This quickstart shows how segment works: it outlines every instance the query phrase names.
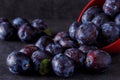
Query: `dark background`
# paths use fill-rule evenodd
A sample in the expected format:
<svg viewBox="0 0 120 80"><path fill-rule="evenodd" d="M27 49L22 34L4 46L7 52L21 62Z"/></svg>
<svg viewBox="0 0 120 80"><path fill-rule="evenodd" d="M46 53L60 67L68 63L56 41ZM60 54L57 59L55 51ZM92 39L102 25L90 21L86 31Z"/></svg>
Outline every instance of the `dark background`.
<svg viewBox="0 0 120 80"><path fill-rule="evenodd" d="M0 16L3 17L1 16L6 17L12 19L18 16L19 16L29 19L39 18L46 19L77 19L77 16L78 18L80 12L85 5L89 0L0 0Z"/></svg>
<svg viewBox="0 0 120 80"><path fill-rule="evenodd" d="M81 11L88 2L90 0L0 0L0 17L5 17L11 20L12 19L19 16L27 19L30 21L36 18L40 18L45 20L48 24L49 29L50 28L55 32L66 30L73 21L77 20L78 17ZM120 54L113 54L112 57L112 64L108 71L102 74L94 74L86 73L79 71L78 72L80 73L75 73L72 77L65 79L55 76L34 76L36 75L30 76L25 76L15 75L9 72L9 71L6 65L6 59L9 53L15 50L20 50L23 46L27 45L25 43L17 42L0 41L0 80L120 80Z"/></svg>

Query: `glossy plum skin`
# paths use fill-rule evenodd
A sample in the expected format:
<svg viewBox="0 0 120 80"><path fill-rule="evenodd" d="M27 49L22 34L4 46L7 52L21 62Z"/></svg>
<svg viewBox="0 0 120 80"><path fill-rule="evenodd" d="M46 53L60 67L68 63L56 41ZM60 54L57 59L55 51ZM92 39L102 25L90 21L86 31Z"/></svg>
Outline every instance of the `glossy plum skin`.
<svg viewBox="0 0 120 80"><path fill-rule="evenodd" d="M20 48L20 52L21 52L27 55L27 56L31 56L33 53L34 52L40 49L36 46L34 45L27 45L21 49Z"/></svg>
<svg viewBox="0 0 120 80"><path fill-rule="evenodd" d="M62 54L58 54L55 56L54 57L52 60L52 66L53 70L57 76L63 77L67 78L65 77L70 77L74 72L74 65L73 61L66 56L67 55Z"/></svg>
<svg viewBox="0 0 120 80"><path fill-rule="evenodd" d="M49 36L41 36L38 40L35 45L38 47L40 47L38 48L44 51L46 48L48 44L53 42L52 38Z"/></svg>
<svg viewBox="0 0 120 80"><path fill-rule="evenodd" d="M18 18L13 19L12 23L13 25L16 29L18 29L24 24L29 22L27 20L20 17L16 17Z"/></svg>
<svg viewBox="0 0 120 80"><path fill-rule="evenodd" d="M72 23L69 28L69 34L70 38L75 39L76 32L80 24L80 23L75 21L75 22Z"/></svg>
<svg viewBox="0 0 120 80"><path fill-rule="evenodd" d="M77 43L69 38L62 38L59 42L60 45L65 49L75 47L77 48L78 47Z"/></svg>
<svg viewBox="0 0 120 80"><path fill-rule="evenodd" d="M108 44L112 43L113 42L119 38L119 31L120 31L117 25L113 22L109 22L105 23L101 26L102 30L102 32L101 32L103 36L104 41Z"/></svg>
<svg viewBox="0 0 120 80"><path fill-rule="evenodd" d="M75 63L82 65L85 59L85 54L84 56L83 52L76 48L69 48L71 49L67 49L64 54L70 58L71 59L75 61Z"/></svg>
<svg viewBox="0 0 120 80"><path fill-rule="evenodd" d="M49 59L51 57L48 55L49 53L45 51L38 50L34 52L33 53L31 57L32 60L34 65L34 70L37 72L39 72L40 68L41 61L45 59Z"/></svg>
<svg viewBox="0 0 120 80"><path fill-rule="evenodd" d="M0 25L0 40L13 40L17 38L16 32L17 33L14 27L8 22L1 22Z"/></svg>
<svg viewBox="0 0 120 80"><path fill-rule="evenodd" d="M69 33L65 31L61 31L63 32L59 32L55 35L54 40L54 42L58 42L63 38L68 38L69 37Z"/></svg>
<svg viewBox="0 0 120 80"><path fill-rule="evenodd" d="M30 24L26 23L20 27L18 31L18 35L21 41L23 42L32 43L36 41L42 34L40 34L40 32L33 28Z"/></svg>
<svg viewBox="0 0 120 80"><path fill-rule="evenodd" d="M95 43L98 36L98 31L96 25L92 24L94 23L89 22L87 23L83 23L85 24L80 25L76 33L76 38L78 42L78 43L83 44L90 45Z"/></svg>
<svg viewBox="0 0 120 80"><path fill-rule="evenodd" d="M104 13L101 13L97 15L92 19L92 22L99 28L97 29L101 29L101 25L109 21L110 20L108 16Z"/></svg>
<svg viewBox="0 0 120 80"><path fill-rule="evenodd" d="M84 13L81 20L82 20L82 23L84 23L88 22L92 20L94 16L102 11L98 6L95 6L88 8Z"/></svg>
<svg viewBox="0 0 120 80"><path fill-rule="evenodd" d="M99 49L95 46L90 46L84 45L80 45L80 47L78 49L84 53L86 55L87 55L89 51Z"/></svg>
<svg viewBox="0 0 120 80"><path fill-rule="evenodd" d="M120 14L118 14L115 18L115 23L118 25L120 25Z"/></svg>
<svg viewBox="0 0 120 80"><path fill-rule="evenodd" d="M106 0L103 6L103 9L104 13L108 15L113 17L114 16L119 12L120 12L120 1L118 0Z"/></svg>
<svg viewBox="0 0 120 80"><path fill-rule="evenodd" d="M90 51L87 55L86 61L85 64L88 70L95 72L103 72L109 68L111 64L111 57L107 52L100 50L92 50L94 51Z"/></svg>
<svg viewBox="0 0 120 80"><path fill-rule="evenodd" d="M6 62L8 67L11 73L12 72L14 74L24 74L28 72L33 68L30 67L32 67L30 58L23 53L19 52L15 52L15 51L11 53L10 53L7 58Z"/></svg>
<svg viewBox="0 0 120 80"><path fill-rule="evenodd" d="M63 49L61 45L57 43L51 43L47 45L45 50L51 53L52 57L53 56L59 53L63 52Z"/></svg>
<svg viewBox="0 0 120 80"><path fill-rule="evenodd" d="M46 22L41 19L36 19L32 21L32 26L37 29L39 30L43 30L47 29L47 25Z"/></svg>

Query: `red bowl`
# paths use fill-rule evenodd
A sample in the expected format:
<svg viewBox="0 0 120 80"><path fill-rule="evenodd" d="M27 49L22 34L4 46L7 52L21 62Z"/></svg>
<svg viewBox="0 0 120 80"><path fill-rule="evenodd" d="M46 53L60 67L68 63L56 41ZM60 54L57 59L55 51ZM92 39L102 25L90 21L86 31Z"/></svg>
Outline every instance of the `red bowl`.
<svg viewBox="0 0 120 80"><path fill-rule="evenodd" d="M119 39L114 42L100 49L106 51L111 54L116 53L120 53L120 39ZM103 5L105 1L106 0L91 0L85 7L82 11L79 16L78 21L79 23L81 20L81 18L84 13L89 7L94 6L96 5L101 7L101 9Z"/></svg>

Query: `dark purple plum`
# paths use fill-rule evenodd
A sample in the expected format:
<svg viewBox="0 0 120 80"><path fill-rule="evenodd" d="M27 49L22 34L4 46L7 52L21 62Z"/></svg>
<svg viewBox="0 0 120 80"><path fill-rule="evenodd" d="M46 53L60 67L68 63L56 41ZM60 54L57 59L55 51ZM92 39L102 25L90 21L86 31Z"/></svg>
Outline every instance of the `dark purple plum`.
<svg viewBox="0 0 120 80"><path fill-rule="evenodd" d="M109 17L104 13L101 13L97 15L92 19L92 22L99 28L97 29L101 29L101 25L109 21Z"/></svg>
<svg viewBox="0 0 120 80"><path fill-rule="evenodd" d="M0 25L0 40L12 40L17 38L17 33L14 27L8 22L1 22Z"/></svg>
<svg viewBox="0 0 120 80"><path fill-rule="evenodd" d="M50 52L53 57L55 55L62 52L63 50L61 45L57 43L51 43L47 45L46 50L46 51Z"/></svg>
<svg viewBox="0 0 120 80"><path fill-rule="evenodd" d="M38 40L38 39L42 34L42 32L40 32L33 28L30 24L26 23L20 27L18 31L18 35L21 41L23 42L32 43Z"/></svg>
<svg viewBox="0 0 120 80"><path fill-rule="evenodd" d="M57 76L63 77L67 78L65 77L69 77L73 75L74 71L74 66L75 68L73 61L66 56L67 55L62 54L58 54L55 56L54 57L52 60L52 66L53 70Z"/></svg>
<svg viewBox="0 0 120 80"><path fill-rule="evenodd" d="M111 64L111 57L107 52L100 50L92 50L94 51L90 51L87 55L86 62L85 62L87 69L93 72L103 72L109 68Z"/></svg>
<svg viewBox="0 0 120 80"><path fill-rule="evenodd" d="M20 48L20 52L25 53L23 54L27 54L26 55L31 57L31 56L33 53L34 52L40 49L36 46L34 45L27 45L21 49Z"/></svg>
<svg viewBox="0 0 120 80"><path fill-rule="evenodd" d="M92 24L94 23L88 22L86 23L85 23L79 26L79 27L76 33L76 38L78 42L78 43L83 44L90 45L95 44L96 40L98 36L98 31L96 25Z"/></svg>
<svg viewBox="0 0 120 80"><path fill-rule="evenodd" d="M75 22L72 23L69 28L69 36L73 39L75 39L76 32L80 24L80 23L75 21Z"/></svg>
<svg viewBox="0 0 120 80"><path fill-rule="evenodd" d="M81 45L80 44L79 50L82 51L86 56L87 54L90 50L96 50L98 48L94 46Z"/></svg>
<svg viewBox="0 0 120 80"><path fill-rule="evenodd" d="M69 38L62 38L59 42L60 45L64 48L71 48L76 47L77 49L78 45L75 41L74 41Z"/></svg>
<svg viewBox="0 0 120 80"><path fill-rule="evenodd" d="M85 23L91 21L94 17L95 15L101 12L101 10L98 6L94 6L89 8L88 8L82 16L82 22Z"/></svg>
<svg viewBox="0 0 120 80"><path fill-rule="evenodd" d="M32 67L30 58L23 53L19 52L15 52L15 51L11 53L10 53L7 58L6 62L8 67L11 73L12 72L14 74L24 74L28 72L33 68L30 67Z"/></svg>
<svg viewBox="0 0 120 80"><path fill-rule="evenodd" d="M118 14L115 18L115 23L118 25L120 25L120 14Z"/></svg>
<svg viewBox="0 0 120 80"><path fill-rule="evenodd" d="M41 65L42 60L47 59L49 59L50 58L47 51L43 51L39 50L34 52L33 53L31 57L32 60L34 65L34 70L37 72L39 72L40 68L40 63Z"/></svg>
<svg viewBox="0 0 120 80"><path fill-rule="evenodd" d="M44 30L48 27L47 26L46 22L41 19L36 19L32 21L32 26L37 29L40 30Z"/></svg>
<svg viewBox="0 0 120 80"><path fill-rule="evenodd" d="M40 49L44 51L46 48L46 47L48 44L53 42L52 38L49 36L43 36L39 38L35 45L40 48Z"/></svg>
<svg viewBox="0 0 120 80"><path fill-rule="evenodd" d="M71 49L67 49L64 54L70 58L71 59L75 61L75 63L82 65L85 59L85 57L83 53L83 52L76 48L69 48Z"/></svg>
<svg viewBox="0 0 120 80"><path fill-rule="evenodd" d="M102 32L101 32L103 36L102 40L103 38L107 44L109 44L113 42L119 38L119 31L120 31L117 25L113 22L109 22L105 23L101 26L102 30Z"/></svg>
<svg viewBox="0 0 120 80"><path fill-rule="evenodd" d="M24 24L29 22L27 20L20 17L16 17L18 18L13 19L12 23L13 25L16 29L18 29Z"/></svg>
<svg viewBox="0 0 120 80"><path fill-rule="evenodd" d="M119 37L120 35L120 14L118 14L115 18L115 22L119 29Z"/></svg>
<svg viewBox="0 0 120 80"><path fill-rule="evenodd" d="M119 12L120 12L120 0L106 0L103 6L104 13L108 15L113 17L114 16Z"/></svg>
<svg viewBox="0 0 120 80"><path fill-rule="evenodd" d="M63 32L59 32L55 35L54 40L54 42L58 42L63 38L68 38L69 37L69 33L65 31L61 31Z"/></svg>

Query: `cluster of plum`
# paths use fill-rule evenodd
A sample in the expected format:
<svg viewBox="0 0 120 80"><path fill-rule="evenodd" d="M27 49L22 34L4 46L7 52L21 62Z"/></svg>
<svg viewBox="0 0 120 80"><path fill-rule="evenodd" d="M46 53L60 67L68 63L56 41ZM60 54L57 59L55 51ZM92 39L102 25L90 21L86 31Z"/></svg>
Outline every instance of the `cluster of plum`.
<svg viewBox="0 0 120 80"><path fill-rule="evenodd" d="M36 42L39 38L40 37L48 34L46 33L47 29L47 24L45 23L46 22L40 19L36 19L31 22L33 23L29 23L29 21L27 21L27 20L20 17L16 17L18 18L13 19L11 23L8 19L4 18L0 18L0 40L8 40L6 41L10 40L8 41L13 40L19 40L19 39L23 42L31 43Z"/></svg>
<svg viewBox="0 0 120 80"><path fill-rule="evenodd" d="M25 74L33 72L43 75L49 74L50 72L54 72L57 76L64 77L69 77L73 75L73 74L76 70L80 72L81 72L80 69L83 69L88 71L97 73L106 71L110 66L111 64L111 57L108 53L104 51L99 49L99 47L102 47L107 45L113 42L119 38L120 34L120 9L119 4L120 0L106 0L103 6L103 10L97 6L90 7L90 8L86 10L82 17L81 22L74 22L72 23L67 31L58 32L52 39L52 37L47 35L43 36L40 37L37 42L33 45L28 45L24 47L20 50L18 51L14 51L8 55L7 60L7 64L10 71L15 74ZM25 30L30 28L31 27L26 28L28 26L23 26L22 31L21 29L18 34L22 34L20 33ZM41 27L35 27L36 28L41 29ZM42 27L44 30L45 28ZM25 29L23 30L24 27Z"/></svg>
<svg viewBox="0 0 120 80"><path fill-rule="evenodd" d="M76 39L77 37L78 42L83 43L90 45L94 45L98 47L103 47L109 44L110 44L115 41L120 37L120 3L119 5L120 1L120 0L106 0L104 4L103 3L103 8L102 10L99 6L95 6L91 7L87 10L85 12L83 15L81 20L82 24L79 28L79 29L76 34ZM87 33L89 34L84 34ZM80 34L82 35L79 35Z"/></svg>
<svg viewBox="0 0 120 80"><path fill-rule="evenodd" d="M67 32L60 32L55 36L54 40L49 36L43 36L37 41L35 45L27 45L18 51L14 51L8 55L6 63L10 71L11 72L15 74L27 74L32 73L34 72L35 74L46 75L52 72L61 77L69 77L77 70L82 69L80 68L85 68L85 70L87 70L91 72L103 72L109 68L111 63L111 56L106 52L98 49L97 47L84 45L80 45L75 41L71 39ZM73 25L72 26L73 28Z"/></svg>

